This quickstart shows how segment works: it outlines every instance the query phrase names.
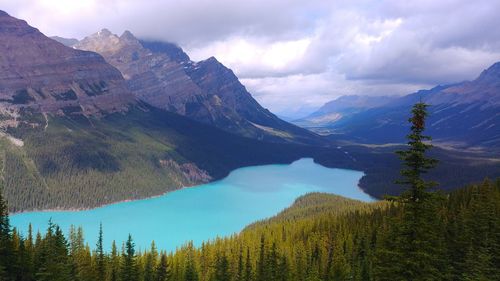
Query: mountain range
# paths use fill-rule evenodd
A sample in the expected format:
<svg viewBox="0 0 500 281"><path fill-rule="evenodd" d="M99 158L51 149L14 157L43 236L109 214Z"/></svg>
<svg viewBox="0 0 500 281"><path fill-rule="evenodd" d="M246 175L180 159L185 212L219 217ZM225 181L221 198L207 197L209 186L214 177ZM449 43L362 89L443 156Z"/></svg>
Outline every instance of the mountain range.
<svg viewBox="0 0 500 281"><path fill-rule="evenodd" d="M303 127L313 129L330 127L342 119L345 119L368 109L379 107L388 103L396 99L396 97L390 96L371 96L350 95L346 96L341 96L334 100L327 102L316 111L305 117L292 121L293 123Z"/></svg>
<svg viewBox="0 0 500 281"><path fill-rule="evenodd" d="M446 146L458 148L486 148L490 151L499 152L500 142L500 71L500 61L487 68L475 80L434 87L429 90L422 90L405 96L392 98L380 97L361 98L357 97L342 97L326 104L318 111L306 118L296 121L296 124L312 127L316 130L326 132L362 143L380 144L387 143L403 143L408 130L408 119L412 105L417 102L422 101L429 104L429 115L426 133L433 136L434 142Z"/></svg>
<svg viewBox="0 0 500 281"><path fill-rule="evenodd" d="M369 194L378 197L388 193L396 194L402 190L393 184L388 172L396 170L399 165L391 147L373 147L355 144L343 145L281 120L258 104L233 73L214 58L194 63L176 44L139 40L128 31L119 36L104 30L80 40L50 39L24 21L0 11L0 183L12 211L89 208L124 200L145 198L183 187L204 183L224 177L232 170L244 166L277 163L288 163L303 157L310 157L325 166L361 170L366 173L359 185ZM438 150L443 167L437 174L445 189L456 185L456 181L469 182L497 174L497 164L483 155L470 167L471 155ZM350 120L377 108L365 109L346 115L335 124ZM483 81L496 81L490 73L485 73ZM358 107L368 102L360 100L354 102Z"/></svg>
<svg viewBox="0 0 500 281"><path fill-rule="evenodd" d="M239 135L269 141L303 143L321 143L320 139L312 133L282 120L260 105L239 81L233 72L218 61L214 56L199 62L193 62L181 48L174 44L166 42L138 40L131 32L126 31L120 36L112 33L106 28L77 42L61 38L54 38L77 49L96 52L102 55L106 61L118 69L126 80L130 90L135 94L137 98L153 106L167 110Z"/></svg>
<svg viewBox="0 0 500 281"><path fill-rule="evenodd" d="M99 114L123 111L131 104L135 102L135 98L120 73L113 67L106 63L103 57L95 53L72 49L46 37L36 29L27 25L25 21L19 20L9 16L4 12L0 11L0 35L2 44L0 46L0 112L3 116L0 126L4 128L19 122L20 112L25 111L59 114L79 112L83 114Z"/></svg>
<svg viewBox="0 0 500 281"><path fill-rule="evenodd" d="M39 209L86 208L123 200L159 195L170 190L210 181L224 176L235 168L250 165L291 162L306 155L312 155L316 149L289 143L314 142L321 139L314 134L280 120L257 103L238 81L232 72L213 59L198 63L187 62L188 58L179 48L169 44L140 42L126 32L121 40L140 51L140 61L135 61L137 67L156 62L155 73L148 71L141 73L123 70L133 66L121 66L127 81L118 69L108 63L104 57L94 52L72 48L47 37L24 21L0 11L0 124L1 128L0 149L0 163L5 194L13 211ZM142 97L133 83L148 83L141 76L161 76ZM182 63L192 65L188 76ZM169 76L167 69L174 71L175 78ZM258 139L276 141L280 144L259 141ZM231 88L236 92L231 98ZM221 98L218 103L209 102Z"/></svg>

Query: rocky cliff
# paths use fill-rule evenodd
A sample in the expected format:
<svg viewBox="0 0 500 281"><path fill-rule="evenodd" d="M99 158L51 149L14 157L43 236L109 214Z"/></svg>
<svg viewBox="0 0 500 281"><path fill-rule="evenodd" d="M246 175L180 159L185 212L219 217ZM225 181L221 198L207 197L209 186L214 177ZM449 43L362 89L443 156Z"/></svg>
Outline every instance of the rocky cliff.
<svg viewBox="0 0 500 281"><path fill-rule="evenodd" d="M99 115L106 113L126 110L128 105L136 100L128 89L125 81L118 70L109 64L98 54L91 52L72 49L47 37L24 21L10 16L6 12L0 11L0 65L0 113L7 119L19 116L20 111L29 111L56 114L74 114Z"/></svg>
<svg viewBox="0 0 500 281"><path fill-rule="evenodd" d="M152 105L237 134L258 139L305 143L318 142L318 138L314 134L283 121L261 106L257 102L239 81L232 71L212 57L204 61L194 62L177 46L171 43L139 40L131 33L126 31L120 36L113 34L108 30L104 29L99 32L85 38L73 47L83 50L98 52L111 64L117 68L127 80L129 87L138 98Z"/></svg>

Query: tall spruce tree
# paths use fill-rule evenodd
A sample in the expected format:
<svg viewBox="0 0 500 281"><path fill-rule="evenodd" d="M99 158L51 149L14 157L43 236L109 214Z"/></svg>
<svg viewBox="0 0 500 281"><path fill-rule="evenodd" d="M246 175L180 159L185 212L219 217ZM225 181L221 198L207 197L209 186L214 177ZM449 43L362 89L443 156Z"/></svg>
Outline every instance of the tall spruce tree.
<svg viewBox="0 0 500 281"><path fill-rule="evenodd" d="M162 253L160 259L160 261L157 267L156 271L155 280L158 281L167 281L171 280L171 276L172 276L166 253Z"/></svg>
<svg viewBox="0 0 500 281"><path fill-rule="evenodd" d="M134 245L131 235L129 234L128 238L125 244L125 249L122 254L121 279L123 281L137 281L139 278L135 252Z"/></svg>
<svg viewBox="0 0 500 281"><path fill-rule="evenodd" d="M102 223L100 223L99 229L98 240L96 246L96 258L97 272L97 276L100 280L104 280L106 275L105 272L106 265L105 262L105 254L103 248L103 232Z"/></svg>
<svg viewBox="0 0 500 281"><path fill-rule="evenodd" d="M113 241L112 244L110 258L110 262L108 263L109 267L108 269L109 275L109 280L112 281L117 281L119 280L120 266L120 259L115 241Z"/></svg>
<svg viewBox="0 0 500 281"><path fill-rule="evenodd" d="M402 179L396 182L406 188L399 197L393 198L401 205L402 214L389 222L389 228L384 238L383 245L379 250L375 273L378 280L443 280L446 273L443 242L440 229L439 202L440 197L438 193L431 190L437 183L425 180L422 176L437 164L437 160L427 157L426 153L432 146L428 142L431 138L423 134L425 127L425 122L427 115L427 104L420 102L413 106L412 115L409 121L411 125L411 131L408 137L408 149L397 153L403 162L404 167L401 171Z"/></svg>
<svg viewBox="0 0 500 281"><path fill-rule="evenodd" d="M195 260L193 254L194 254L192 249L191 249L187 256L186 267L184 275L184 280L187 281L198 281L199 279L198 272L196 268Z"/></svg>

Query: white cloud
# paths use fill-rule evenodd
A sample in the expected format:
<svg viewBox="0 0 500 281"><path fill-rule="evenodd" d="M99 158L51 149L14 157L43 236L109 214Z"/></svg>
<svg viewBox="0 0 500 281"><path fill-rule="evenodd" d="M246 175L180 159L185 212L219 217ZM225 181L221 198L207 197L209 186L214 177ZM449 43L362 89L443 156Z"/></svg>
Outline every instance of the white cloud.
<svg viewBox="0 0 500 281"><path fill-rule="evenodd" d="M288 73L291 65L295 64L303 58L310 44L311 40L308 38L286 41L266 42L262 40L251 40L241 37L226 40L213 43L205 47L197 48L189 50L190 57L195 60L201 60L213 55L228 65L235 69L237 74L244 77L252 76L275 75L282 73Z"/></svg>

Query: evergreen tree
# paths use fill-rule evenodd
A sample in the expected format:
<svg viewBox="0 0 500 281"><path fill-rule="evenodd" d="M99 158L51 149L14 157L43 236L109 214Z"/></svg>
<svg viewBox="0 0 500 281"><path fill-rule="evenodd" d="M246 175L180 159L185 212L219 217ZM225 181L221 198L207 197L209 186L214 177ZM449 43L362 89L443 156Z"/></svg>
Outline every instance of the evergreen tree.
<svg viewBox="0 0 500 281"><path fill-rule="evenodd" d="M279 266L278 268L279 263L279 259L277 247L276 242L273 242L266 263L268 280L278 280Z"/></svg>
<svg viewBox="0 0 500 281"><path fill-rule="evenodd" d="M259 259L257 265L257 276L256 280L259 281L264 281L268 280L267 271L266 251L264 235L262 233L260 243Z"/></svg>
<svg viewBox="0 0 500 281"><path fill-rule="evenodd" d="M198 281L199 279L198 273L196 267L195 261L193 256L192 249L190 249L190 251L187 256L186 267L184 277L184 281Z"/></svg>
<svg viewBox="0 0 500 281"><path fill-rule="evenodd" d="M437 164L437 160L427 157L426 153L432 146L427 142L432 139L428 136L423 135L427 114L427 105L421 102L414 105L411 118L408 120L411 124L411 133L407 136L409 149L398 153L405 167L401 170L402 180L396 181L407 189L395 200L402 205L402 215L392 220L385 238L385 243L378 253L377 276L378 280L442 280L446 269L443 265L444 257L444 248L441 233L441 224L438 211L440 195L429 190L437 184L424 179L423 175Z"/></svg>
<svg viewBox="0 0 500 281"><path fill-rule="evenodd" d="M151 244L151 248L149 252L145 254L145 259L143 273L143 280L146 281L153 281L155 278L156 260L157 262L158 254L156 248L156 246L154 240Z"/></svg>
<svg viewBox="0 0 500 281"><path fill-rule="evenodd" d="M240 246L240 248L238 256L238 262L236 275L234 279L237 281L244 281L244 276L243 271L244 273L243 256L243 250Z"/></svg>
<svg viewBox="0 0 500 281"><path fill-rule="evenodd" d="M137 281L139 278L135 252L133 240L131 235L129 234L128 238L125 244L125 248L122 254L121 277L121 281Z"/></svg>
<svg viewBox="0 0 500 281"><path fill-rule="evenodd" d="M46 235L40 242L40 250L36 260L38 264L35 276L37 281L68 281L73 279L71 272L71 264L69 259L68 244L61 229L56 225L49 221L49 226Z"/></svg>
<svg viewBox="0 0 500 281"><path fill-rule="evenodd" d="M244 279L245 281L249 281L253 280L252 268L252 264L250 256L250 250L248 247L247 249L245 263L245 270Z"/></svg>
<svg viewBox="0 0 500 281"><path fill-rule="evenodd" d="M167 281L171 280L172 276L168 262L167 256L165 253L161 253L160 261L156 270L156 276L155 280L158 281Z"/></svg>
<svg viewBox="0 0 500 281"><path fill-rule="evenodd" d="M219 253L218 253L216 258L215 267L215 281L231 281L231 276L229 270L229 262L226 256Z"/></svg>
<svg viewBox="0 0 500 281"><path fill-rule="evenodd" d="M100 223L99 228L98 240L96 246L96 260L97 272L97 276L100 280L104 280L106 275L105 272L106 265L105 262L105 255L103 247L103 232L102 223Z"/></svg>
<svg viewBox="0 0 500 281"><path fill-rule="evenodd" d="M112 281L117 281L119 280L120 272L120 259L115 241L112 242L112 243L110 259L109 268L108 270L109 274L109 280Z"/></svg>

